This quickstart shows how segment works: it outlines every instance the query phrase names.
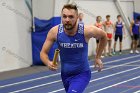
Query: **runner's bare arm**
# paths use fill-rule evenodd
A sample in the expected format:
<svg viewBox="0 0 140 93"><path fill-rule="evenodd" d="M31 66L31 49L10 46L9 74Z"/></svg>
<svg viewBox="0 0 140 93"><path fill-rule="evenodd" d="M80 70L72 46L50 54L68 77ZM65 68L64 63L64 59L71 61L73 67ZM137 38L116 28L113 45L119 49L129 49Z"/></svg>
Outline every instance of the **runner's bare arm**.
<svg viewBox="0 0 140 93"><path fill-rule="evenodd" d="M85 26L85 37L87 42L88 42L90 38L94 37L100 40L99 47L99 51L98 49L96 57L99 58L101 57L102 53L102 52L104 49L107 43L107 37L106 32L101 29L91 25L89 26Z"/></svg>
<svg viewBox="0 0 140 93"><path fill-rule="evenodd" d="M43 45L42 49L40 53L40 57L43 63L49 67L49 69L53 70L53 66L54 67L52 63L49 59L48 54L50 50L50 49L55 41L56 39L57 32L56 34L57 30L57 27L53 27L48 33L47 37Z"/></svg>

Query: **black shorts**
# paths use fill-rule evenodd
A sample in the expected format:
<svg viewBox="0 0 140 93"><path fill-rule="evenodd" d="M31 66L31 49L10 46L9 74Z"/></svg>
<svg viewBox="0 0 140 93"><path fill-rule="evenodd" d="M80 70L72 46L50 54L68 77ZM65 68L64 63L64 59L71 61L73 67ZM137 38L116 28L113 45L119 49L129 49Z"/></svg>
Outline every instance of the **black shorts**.
<svg viewBox="0 0 140 93"><path fill-rule="evenodd" d="M115 41L117 41L119 37L119 40L121 42L122 42L123 36L121 35L115 35Z"/></svg>
<svg viewBox="0 0 140 93"><path fill-rule="evenodd" d="M136 42L139 38L139 34L133 34L133 36L131 36L132 40L136 40Z"/></svg>
<svg viewBox="0 0 140 93"><path fill-rule="evenodd" d="M96 39L96 43L98 44L99 43L99 39Z"/></svg>

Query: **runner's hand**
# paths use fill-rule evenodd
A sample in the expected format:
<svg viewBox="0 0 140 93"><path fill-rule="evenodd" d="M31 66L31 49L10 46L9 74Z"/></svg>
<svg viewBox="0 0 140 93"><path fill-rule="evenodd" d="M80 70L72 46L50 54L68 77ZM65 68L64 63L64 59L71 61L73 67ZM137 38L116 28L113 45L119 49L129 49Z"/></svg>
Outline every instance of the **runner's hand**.
<svg viewBox="0 0 140 93"><path fill-rule="evenodd" d="M53 70L51 71L56 71L58 68L58 64L56 65L54 65L52 61L48 61L50 62L47 62L48 69Z"/></svg>
<svg viewBox="0 0 140 93"><path fill-rule="evenodd" d="M95 67L95 70L98 66L98 72L100 72L103 68L103 64L101 60L102 59L96 58L95 59L95 65L94 63Z"/></svg>

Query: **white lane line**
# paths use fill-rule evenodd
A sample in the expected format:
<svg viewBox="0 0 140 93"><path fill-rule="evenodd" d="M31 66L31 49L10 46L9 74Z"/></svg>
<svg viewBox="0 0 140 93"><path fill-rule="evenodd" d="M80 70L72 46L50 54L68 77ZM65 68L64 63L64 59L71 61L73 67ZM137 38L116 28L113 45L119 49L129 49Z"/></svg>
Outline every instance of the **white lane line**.
<svg viewBox="0 0 140 93"><path fill-rule="evenodd" d="M33 81L42 79L51 77L56 76L61 74L59 73L55 73L57 74L53 74L51 75L38 78L36 78L32 79L19 82L9 84L1 86L0 87L1 88L8 87L14 85L25 83Z"/></svg>
<svg viewBox="0 0 140 93"><path fill-rule="evenodd" d="M89 93L95 93L105 90L114 86L116 86L127 82L137 79L139 79L140 77L139 75L138 77L132 78L125 81L114 84L100 89L99 90L95 90L95 91Z"/></svg>
<svg viewBox="0 0 140 93"><path fill-rule="evenodd" d="M50 75L37 78L26 80L14 83L4 85L0 86L0 88L8 87L11 86L20 84L33 81L42 79L47 78L49 78L55 76L60 75L60 73L58 73ZM137 55L133 56L124 58L111 61L105 62L104 65L107 64L120 61L129 59L137 57L139 57L140 55ZM92 67L94 66L89 66Z"/></svg>
<svg viewBox="0 0 140 93"><path fill-rule="evenodd" d="M50 92L47 93L54 93L65 90L64 88Z"/></svg>
<svg viewBox="0 0 140 93"><path fill-rule="evenodd" d="M99 78L91 80L89 81L92 82L103 79L113 76L127 72L134 70L139 69L140 67L135 67L137 68L134 68L123 71L109 75Z"/></svg>
<svg viewBox="0 0 140 93"><path fill-rule="evenodd" d="M58 81L51 82L49 83L43 84L36 86L31 87L20 90L15 91L11 92L8 93L15 93L22 92L23 91L32 89L44 86L56 83L60 82L62 80L58 80Z"/></svg>
<svg viewBox="0 0 140 93"><path fill-rule="evenodd" d="M111 69L117 67L123 66L136 62L134 63L140 62L140 60L135 60L137 61L133 61L119 65L116 65L109 68L103 69L103 71L106 70ZM98 71L92 71L94 72L90 72L92 73L96 73Z"/></svg>
<svg viewBox="0 0 140 93"><path fill-rule="evenodd" d="M132 93L140 93L140 90L139 90L135 92Z"/></svg>
<svg viewBox="0 0 140 93"><path fill-rule="evenodd" d="M107 64L116 62L129 59L139 57L140 55L136 55L134 56L128 57L115 60L109 61L104 63L104 65Z"/></svg>
<svg viewBox="0 0 140 93"><path fill-rule="evenodd" d="M128 87L129 89L119 92L122 93L127 93L132 90L138 88L136 89L140 88L140 86L137 85L137 86L132 87L134 86L130 87L132 86Z"/></svg>
<svg viewBox="0 0 140 93"><path fill-rule="evenodd" d="M115 66L105 69L103 70L106 70L117 67L122 66L127 64L136 63L140 61L140 60L135 60L137 61L134 61L123 64ZM63 88L49 92L50 93L54 93L64 90L64 88ZM98 71L93 71L93 73L96 73ZM93 82L92 80L91 82ZM98 79L98 78L97 77L97 79ZM94 79L93 78L93 80L94 80Z"/></svg>
<svg viewBox="0 0 140 93"><path fill-rule="evenodd" d="M89 81L92 82L99 80L104 79L108 77L114 76L120 74L131 71L137 69L139 69L140 67L136 67L138 68L135 68L127 70L117 73L109 75L99 78L91 80ZM50 92L47 93L54 93L64 90L64 88Z"/></svg>
<svg viewBox="0 0 140 93"><path fill-rule="evenodd" d="M124 65L124 67L140 67L140 64L136 65ZM116 66L118 65L104 65L104 67L109 67Z"/></svg>

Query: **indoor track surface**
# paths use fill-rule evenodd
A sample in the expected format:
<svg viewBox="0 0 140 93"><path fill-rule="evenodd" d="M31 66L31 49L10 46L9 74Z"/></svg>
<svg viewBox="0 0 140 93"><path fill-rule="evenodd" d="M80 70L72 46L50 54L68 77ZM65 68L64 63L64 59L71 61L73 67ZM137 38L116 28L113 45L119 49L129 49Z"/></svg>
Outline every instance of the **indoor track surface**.
<svg viewBox="0 0 140 93"><path fill-rule="evenodd" d="M91 60L89 61L92 72L92 75L91 80L84 93L140 93L140 55L136 54L128 54L126 55L116 56L104 58L103 60L104 64L104 68L102 72L97 72L93 67L93 61ZM0 93L65 93L65 91L62 84L60 74L60 68L59 70L55 72L51 71L46 71L38 73L28 75L20 77L10 79L6 80L0 81Z"/></svg>

